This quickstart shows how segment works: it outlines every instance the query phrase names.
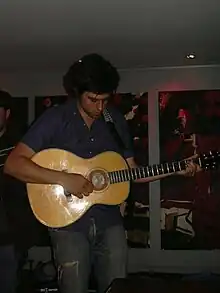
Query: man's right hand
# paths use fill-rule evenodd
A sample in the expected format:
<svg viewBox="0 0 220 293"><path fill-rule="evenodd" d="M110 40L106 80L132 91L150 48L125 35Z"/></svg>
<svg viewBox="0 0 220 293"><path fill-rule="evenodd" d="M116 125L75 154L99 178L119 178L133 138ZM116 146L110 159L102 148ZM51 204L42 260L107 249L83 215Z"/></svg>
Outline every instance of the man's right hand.
<svg viewBox="0 0 220 293"><path fill-rule="evenodd" d="M94 187L92 183L84 177L82 175L73 173L67 173L63 172L62 175L61 184L66 192L71 194L79 198L83 198L83 196L89 196L93 191Z"/></svg>

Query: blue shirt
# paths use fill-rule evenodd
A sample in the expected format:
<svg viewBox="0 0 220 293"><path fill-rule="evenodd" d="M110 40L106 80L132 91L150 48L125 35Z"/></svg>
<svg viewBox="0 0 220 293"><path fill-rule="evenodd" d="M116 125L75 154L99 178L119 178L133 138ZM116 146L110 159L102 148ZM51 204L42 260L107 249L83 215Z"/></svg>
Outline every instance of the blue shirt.
<svg viewBox="0 0 220 293"><path fill-rule="evenodd" d="M108 110L112 117L116 128L125 146L125 150L122 152L119 145L115 140L102 116L96 120L95 120L90 129L87 126L78 110L76 100L70 99L65 104L51 108L45 111L35 123L31 127L21 141L36 152L49 148L59 148L74 153L74 154L83 158L89 158L106 151L114 151L121 154L125 159L133 156L132 146L127 123L123 115L115 109L109 107ZM121 223L121 218L119 206L95 205L88 210L79 220L67 227L76 230L80 231L83 229L87 229L90 224L90 219L93 218L98 226L104 229L111 225Z"/></svg>

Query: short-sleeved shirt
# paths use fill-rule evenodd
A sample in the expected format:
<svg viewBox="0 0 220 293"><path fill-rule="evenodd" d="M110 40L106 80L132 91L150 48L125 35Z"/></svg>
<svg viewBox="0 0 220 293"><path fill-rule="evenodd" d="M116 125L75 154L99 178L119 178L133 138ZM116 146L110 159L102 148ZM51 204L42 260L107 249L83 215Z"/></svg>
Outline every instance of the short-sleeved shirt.
<svg viewBox="0 0 220 293"><path fill-rule="evenodd" d="M65 104L51 108L45 111L32 126L21 141L36 152L49 148L56 148L65 150L83 158L90 158L103 152L108 151L114 151L122 155L125 159L133 156L132 146L127 123L122 114L115 109L109 107L108 110L114 121L114 123L118 133L123 141L124 147L123 152L121 149L118 142L116 141L103 117L103 116L94 121L90 129L88 127L82 117L78 109L76 100L70 99ZM91 218L93 218L98 226L104 229L109 226L117 224L122 222L119 206L99 205L93 205L79 220L65 228L69 229L80 230L88 228Z"/></svg>

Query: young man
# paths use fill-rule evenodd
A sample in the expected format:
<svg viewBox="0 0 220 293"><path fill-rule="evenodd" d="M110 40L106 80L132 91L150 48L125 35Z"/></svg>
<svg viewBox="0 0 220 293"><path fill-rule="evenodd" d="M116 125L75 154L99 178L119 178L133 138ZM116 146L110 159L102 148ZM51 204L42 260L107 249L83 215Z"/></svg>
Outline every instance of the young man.
<svg viewBox="0 0 220 293"><path fill-rule="evenodd" d="M102 113L118 86L119 82L119 76L117 71L107 60L96 54L90 54L75 62L69 69L63 79L64 88L70 98L68 102L61 106L52 108L45 112L31 128L10 155L5 166L5 172L25 182L44 184L58 184L63 186L65 190L80 198L87 196L93 191L93 184L79 174L71 174L42 168L31 161L32 156L43 149L52 147L64 149L84 158L89 158L105 151L111 150L120 153L127 161L130 167L136 166L133 156L132 147L125 119L116 109L107 108L113 119L117 130L124 144L124 152L120 148L118 143L112 135L103 117ZM58 269L58 277L61 293L87 293L88 285L91 266L93 266L98 283L98 292L103 293L115 278L126 277L127 245L120 210L118 206L95 205L82 218L70 226L60 229L51 229L50 233L54 247ZM196 167L190 163L187 169L186 174L194 174ZM146 179L141 182L157 180L167 176L164 175Z"/></svg>

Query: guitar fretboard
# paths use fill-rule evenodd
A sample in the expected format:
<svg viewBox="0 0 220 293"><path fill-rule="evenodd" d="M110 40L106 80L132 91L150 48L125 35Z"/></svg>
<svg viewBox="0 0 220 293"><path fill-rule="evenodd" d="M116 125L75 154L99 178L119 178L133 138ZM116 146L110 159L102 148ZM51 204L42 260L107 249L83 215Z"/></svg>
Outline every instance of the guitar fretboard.
<svg viewBox="0 0 220 293"><path fill-rule="evenodd" d="M187 165L187 160L181 160L183 161L179 161L168 163L159 164L150 166L135 168L125 169L114 171L108 173L110 180L111 184L134 180L165 174L174 173L180 171L185 170ZM194 162L200 165L200 161L199 158L197 158L193 160Z"/></svg>

